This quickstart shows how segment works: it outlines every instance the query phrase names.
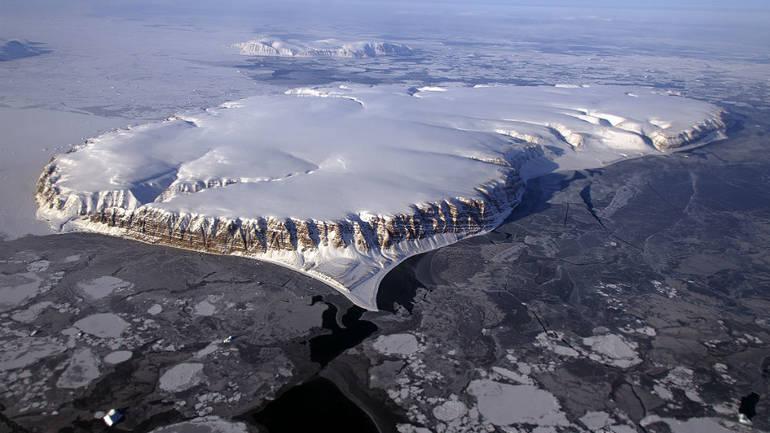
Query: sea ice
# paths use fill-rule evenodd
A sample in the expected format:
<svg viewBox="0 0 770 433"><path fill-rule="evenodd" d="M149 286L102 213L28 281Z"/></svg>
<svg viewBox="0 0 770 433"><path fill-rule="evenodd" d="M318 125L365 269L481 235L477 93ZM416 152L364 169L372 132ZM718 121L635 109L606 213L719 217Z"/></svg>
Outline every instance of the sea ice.
<svg viewBox="0 0 770 433"><path fill-rule="evenodd" d="M100 338L116 338L120 337L125 329L130 325L118 315L111 313L97 313L81 319L74 323L74 326L84 332Z"/></svg>
<svg viewBox="0 0 770 433"><path fill-rule="evenodd" d="M149 309L148 307L147 313L153 316L159 314L163 311L163 307L159 304L153 304Z"/></svg>
<svg viewBox="0 0 770 433"><path fill-rule="evenodd" d="M53 303L49 301L44 301L31 305L23 310L18 311L12 314L11 317L15 321L23 323L32 323L44 310L53 305Z"/></svg>
<svg viewBox="0 0 770 433"><path fill-rule="evenodd" d="M584 345L589 346L592 352L589 356L593 360L622 368L627 368L642 362L636 351L637 344L633 342L628 341L620 335L612 334L608 334L584 338L582 341Z"/></svg>
<svg viewBox="0 0 770 433"><path fill-rule="evenodd" d="M131 359L132 355L132 351L122 350L120 351L115 351L108 354L104 357L104 362L108 364L118 364L126 361Z"/></svg>
<svg viewBox="0 0 770 433"><path fill-rule="evenodd" d="M0 274L0 312L12 309L23 304L26 301L38 295L41 291L41 283L44 281L33 272L26 272L26 273L6 275L7 274Z"/></svg>
<svg viewBox="0 0 770 433"><path fill-rule="evenodd" d="M199 384L204 379L203 368L203 364L199 363L181 363L167 370L159 379L159 385L162 390L172 392L181 392Z"/></svg>
<svg viewBox="0 0 770 433"><path fill-rule="evenodd" d="M610 417L607 413L599 411L588 411L584 416L580 418L580 422L581 422L588 428L592 431L600 431L600 429L605 428L610 422Z"/></svg>
<svg viewBox="0 0 770 433"><path fill-rule="evenodd" d="M645 427L657 422L663 422L667 424L670 430L674 433L729 433L734 431L723 426L718 418L693 418L682 420L671 418L663 418L656 415L650 415L640 421L640 424Z"/></svg>
<svg viewBox="0 0 770 433"><path fill-rule="evenodd" d="M449 422L459 418L461 418L467 414L468 410L467 406L463 402L456 400L448 400L443 403L435 407L432 412L433 412L434 417L443 422Z"/></svg>
<svg viewBox="0 0 770 433"><path fill-rule="evenodd" d="M555 397L551 394L534 386L526 385L510 385L485 379L472 381L468 387L468 392L478 400L478 408L484 420L499 426L505 426L519 424L532 424L542 426L566 426L570 424Z"/></svg>
<svg viewBox="0 0 770 433"><path fill-rule="evenodd" d="M77 350L70 359L65 370L62 373L57 382L57 387L68 389L80 388L88 385L95 379L99 377L99 361L89 348L83 348Z"/></svg>
<svg viewBox="0 0 770 433"><path fill-rule="evenodd" d="M193 314L203 316L209 316L213 315L216 311L216 307L207 300L203 300L195 305Z"/></svg>
<svg viewBox="0 0 770 433"><path fill-rule="evenodd" d="M106 297L115 291L130 288L134 285L133 284L118 278L110 276L104 276L89 280L77 283L77 287L93 300L97 300Z"/></svg>
<svg viewBox="0 0 770 433"><path fill-rule="evenodd" d="M395 334L380 336L374 341L373 345L374 349L381 353L388 355L395 355L408 356L416 353L419 349L419 343L414 335L407 333Z"/></svg>
<svg viewBox="0 0 770 433"><path fill-rule="evenodd" d="M250 431L243 422L231 422L216 416L208 416L185 421L179 423L161 427L155 429L150 433L247 433Z"/></svg>
<svg viewBox="0 0 770 433"><path fill-rule="evenodd" d="M3 349L0 353L0 371L11 370L25 367L31 365L40 360L60 353L66 350L66 347L53 338L46 337L36 338L27 337L29 338L18 338L4 343Z"/></svg>

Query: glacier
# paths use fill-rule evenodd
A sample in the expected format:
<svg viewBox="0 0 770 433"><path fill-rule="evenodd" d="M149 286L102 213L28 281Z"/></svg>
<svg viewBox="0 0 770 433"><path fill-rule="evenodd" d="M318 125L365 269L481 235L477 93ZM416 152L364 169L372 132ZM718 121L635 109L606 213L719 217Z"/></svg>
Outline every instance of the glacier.
<svg viewBox="0 0 770 433"><path fill-rule="evenodd" d="M262 37L234 44L234 48L238 49L241 55L250 56L277 57L325 57L348 58L370 58L388 56L396 57L414 55L413 49L406 45L398 43L379 41L364 41L344 42L334 39L327 39L312 41L284 40L267 37Z"/></svg>
<svg viewBox="0 0 770 433"><path fill-rule="evenodd" d="M88 231L204 252L242 256L284 265L329 284L362 308L376 310L378 285L386 273L406 258L492 230L506 218L522 198L526 180L552 172L601 167L617 161L701 145L726 136L725 111L714 105L650 88L615 86L463 86L343 85L292 89L230 102L214 108L177 115L162 121L107 132L53 158L41 174L37 188L38 216L60 231Z"/></svg>

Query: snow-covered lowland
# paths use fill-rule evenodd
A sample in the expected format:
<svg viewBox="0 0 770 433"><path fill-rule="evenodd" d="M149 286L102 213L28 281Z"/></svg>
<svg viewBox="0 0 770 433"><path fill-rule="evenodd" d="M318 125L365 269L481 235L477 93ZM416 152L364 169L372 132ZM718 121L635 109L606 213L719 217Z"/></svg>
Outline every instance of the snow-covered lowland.
<svg viewBox="0 0 770 433"><path fill-rule="evenodd" d="M279 39L265 37L250 40L245 42L234 44L234 48L238 48L241 55L254 56L287 57L329 57L352 58L368 58L384 56L408 56L413 54L413 50L408 46L397 43L374 41L343 42L333 39L318 40L310 42L296 41L286 41Z"/></svg>
<svg viewBox="0 0 770 433"><path fill-rule="evenodd" d="M616 161L705 143L724 136L723 110L713 105L646 88L607 86L498 86L406 88L386 85L292 89L286 92L253 97L199 112L172 117L164 121L114 131L88 140L72 151L55 157L42 174L38 187L39 216L61 230L91 231L205 252L246 256L287 266L330 284L362 307L376 309L377 286L386 273L405 258L496 228L520 201L525 180L553 171L600 167Z"/></svg>

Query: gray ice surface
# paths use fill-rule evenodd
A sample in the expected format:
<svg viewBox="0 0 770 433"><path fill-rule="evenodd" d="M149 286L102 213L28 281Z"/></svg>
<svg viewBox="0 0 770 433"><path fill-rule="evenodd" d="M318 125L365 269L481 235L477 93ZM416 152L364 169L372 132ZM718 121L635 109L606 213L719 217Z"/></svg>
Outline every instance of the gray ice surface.
<svg viewBox="0 0 770 433"><path fill-rule="evenodd" d="M41 287L42 279L32 272L9 275L4 274L0 274L0 312L8 310L20 305L24 301L29 299L40 293Z"/></svg>
<svg viewBox="0 0 770 433"><path fill-rule="evenodd" d="M122 351L115 351L108 354L104 357L104 362L107 364L118 364L126 361L132 358L132 351L120 350Z"/></svg>
<svg viewBox="0 0 770 433"><path fill-rule="evenodd" d="M101 299L109 295L118 290L129 289L134 285L131 283L112 276L103 276L86 281L80 282L76 286L92 299L96 300Z"/></svg>
<svg viewBox="0 0 770 433"><path fill-rule="evenodd" d="M195 305L194 310L194 314L201 316L209 316L213 315L216 311L216 307L211 303L207 300L204 300Z"/></svg>
<svg viewBox="0 0 770 433"><path fill-rule="evenodd" d="M3 349L0 353L0 371L17 369L31 365L40 360L62 352L67 348L54 339L46 337L35 338L29 337L16 339L3 343Z"/></svg>
<svg viewBox="0 0 770 433"><path fill-rule="evenodd" d="M202 363L181 363L171 368L162 374L159 380L159 385L160 389L170 392L181 392L197 385L204 379Z"/></svg>
<svg viewBox="0 0 770 433"><path fill-rule="evenodd" d="M154 429L151 433L249 433L248 427L241 422L234 422L226 420L216 416L209 416L194 419Z"/></svg>
<svg viewBox="0 0 770 433"><path fill-rule="evenodd" d="M98 359L91 350L86 348L76 350L70 359L66 368L62 373L57 382L57 387L69 389L76 388L80 388L88 385L95 379L99 377L100 372L99 367L100 363Z"/></svg>
<svg viewBox="0 0 770 433"><path fill-rule="evenodd" d="M550 393L531 385L510 385L489 380L473 380L468 387L468 392L477 398L479 411L485 420L495 425L504 426L516 424L532 424L544 426L565 426L570 424L561 410L558 400Z"/></svg>
<svg viewBox="0 0 770 433"><path fill-rule="evenodd" d="M404 333L402 334L398 334L384 335L377 338L372 346L378 351L387 355L396 355L407 356L416 353L419 349L419 344L414 334Z"/></svg>
<svg viewBox="0 0 770 433"><path fill-rule="evenodd" d="M118 315L111 313L98 313L86 317L75 322L74 326L84 332L100 338L119 338L125 330L129 327L129 324Z"/></svg>

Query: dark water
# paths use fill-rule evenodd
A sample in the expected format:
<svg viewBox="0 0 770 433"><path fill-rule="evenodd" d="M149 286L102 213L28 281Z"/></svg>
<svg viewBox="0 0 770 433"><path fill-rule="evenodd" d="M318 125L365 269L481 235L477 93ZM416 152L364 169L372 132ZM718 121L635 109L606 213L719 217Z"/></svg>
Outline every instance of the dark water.
<svg viewBox="0 0 770 433"><path fill-rule="evenodd" d="M378 433L376 426L366 413L350 400L330 381L323 378L317 377L308 382L290 389L253 416L253 420L260 425L265 427L269 433L373 433Z"/></svg>
<svg viewBox="0 0 770 433"><path fill-rule="evenodd" d="M322 325L324 329L330 330L331 334L317 336L310 339L311 361L316 362L324 366L346 349L356 346L379 329L374 323L360 319L365 310L356 306L349 307L341 319L342 326L338 325L336 317L338 309L334 304L324 301L320 295L313 298L313 303L324 302L328 307L322 316Z"/></svg>
<svg viewBox="0 0 770 433"><path fill-rule="evenodd" d="M377 303L378 309L392 313L396 311L396 306L400 305L410 312L412 311L414 304L414 299L418 288L423 287L423 285L418 279L416 275L416 269L418 264L427 254L420 254L406 260L393 269L383 278L378 289L377 298Z"/></svg>
<svg viewBox="0 0 770 433"><path fill-rule="evenodd" d="M756 406L759 402L760 398L759 394L753 392L742 398L740 404L739 409L739 413L746 415L747 418L752 419L756 414Z"/></svg>

